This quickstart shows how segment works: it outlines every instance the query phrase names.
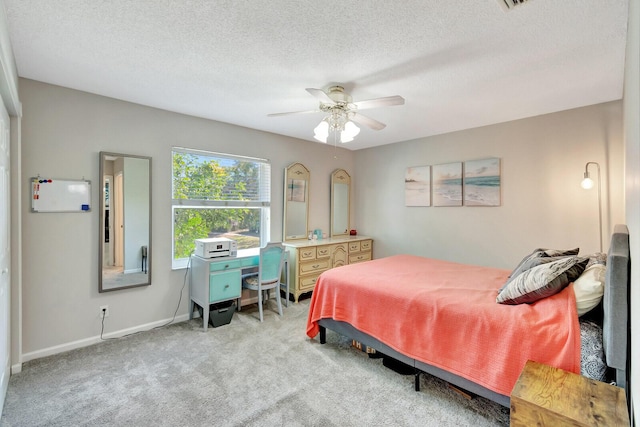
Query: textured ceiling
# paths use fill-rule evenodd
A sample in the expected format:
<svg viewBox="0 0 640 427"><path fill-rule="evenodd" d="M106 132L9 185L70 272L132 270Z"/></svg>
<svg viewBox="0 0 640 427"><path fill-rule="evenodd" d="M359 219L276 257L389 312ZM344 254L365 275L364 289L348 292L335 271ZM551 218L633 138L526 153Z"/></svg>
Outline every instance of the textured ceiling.
<svg viewBox="0 0 640 427"><path fill-rule="evenodd" d="M268 113L317 109L318 103L304 88L325 88L340 82L356 101L392 95L404 96L407 104L362 111L367 115L388 125L381 131L366 129L344 148L359 149L548 113L622 98L628 0L532 0L507 12L494 0L448 1L437 0L369 1L329 0L181 0L3 0L8 19L10 36L20 76L158 108L313 141L313 129L324 116L320 113L267 118Z"/></svg>

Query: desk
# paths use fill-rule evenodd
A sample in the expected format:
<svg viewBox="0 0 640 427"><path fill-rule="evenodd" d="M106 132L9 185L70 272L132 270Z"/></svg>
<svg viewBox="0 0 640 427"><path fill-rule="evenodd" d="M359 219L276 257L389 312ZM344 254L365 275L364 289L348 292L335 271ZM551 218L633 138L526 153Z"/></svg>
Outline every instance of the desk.
<svg viewBox="0 0 640 427"><path fill-rule="evenodd" d="M207 331L209 316L209 305L215 303L236 300L238 311L241 306L257 302L257 297L251 299L246 289L247 294L243 296L242 281L242 275L258 270L259 264L259 248L240 251L237 257L204 258L195 255L191 256L189 319L193 319L193 311L196 304L202 308L203 328ZM283 269L285 277L285 282L281 284L281 289L288 296L289 289L288 257L285 253L285 265ZM288 297L285 299L285 306L288 306Z"/></svg>

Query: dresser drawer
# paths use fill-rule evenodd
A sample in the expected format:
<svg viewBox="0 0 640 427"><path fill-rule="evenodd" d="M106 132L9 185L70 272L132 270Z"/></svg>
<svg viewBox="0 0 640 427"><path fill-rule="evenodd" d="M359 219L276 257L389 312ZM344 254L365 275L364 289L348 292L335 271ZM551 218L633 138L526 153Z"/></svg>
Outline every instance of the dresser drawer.
<svg viewBox="0 0 640 427"><path fill-rule="evenodd" d="M242 268L243 267L247 267L258 266L259 264L259 255L253 255L255 256L251 256L240 258Z"/></svg>
<svg viewBox="0 0 640 427"><path fill-rule="evenodd" d="M371 250L372 246L372 241L370 240L365 240L360 242L360 247L361 251L366 251Z"/></svg>
<svg viewBox="0 0 640 427"><path fill-rule="evenodd" d="M355 242L350 242L349 245L349 252L359 252L361 249L361 242L359 241Z"/></svg>
<svg viewBox="0 0 640 427"><path fill-rule="evenodd" d="M241 294L241 270L232 270L230 271L221 272L213 274L210 274L209 282L210 290L209 295L210 303L232 299L239 298Z"/></svg>
<svg viewBox="0 0 640 427"><path fill-rule="evenodd" d="M326 245L328 246L318 246L316 249L316 257L317 259L324 258L328 258L330 255L330 246Z"/></svg>
<svg viewBox="0 0 640 427"><path fill-rule="evenodd" d="M321 272L329 268L329 259L325 259L321 260L316 260L312 262L308 262L300 263L300 275L308 274L316 272Z"/></svg>
<svg viewBox="0 0 640 427"><path fill-rule="evenodd" d="M210 262L209 267L211 272L224 271L232 269L238 269L242 268L243 264L242 259L233 258L229 258L222 261L216 262Z"/></svg>
<svg viewBox="0 0 640 427"><path fill-rule="evenodd" d="M368 252L367 253L363 253L352 255L349 256L349 263L352 264L365 261L371 260L371 254L372 253Z"/></svg>
<svg viewBox="0 0 640 427"><path fill-rule="evenodd" d="M316 257L316 247L311 247L313 248L300 248L299 251L299 257L300 261L311 260L315 259Z"/></svg>
<svg viewBox="0 0 640 427"><path fill-rule="evenodd" d="M348 251L348 247L347 243L342 243L338 244L332 245L332 247L330 248L332 252L334 252L338 250L343 250L341 251L347 252Z"/></svg>
<svg viewBox="0 0 640 427"><path fill-rule="evenodd" d="M301 277L300 280L300 288L301 290L310 289L314 288L320 274L314 274L316 275Z"/></svg>

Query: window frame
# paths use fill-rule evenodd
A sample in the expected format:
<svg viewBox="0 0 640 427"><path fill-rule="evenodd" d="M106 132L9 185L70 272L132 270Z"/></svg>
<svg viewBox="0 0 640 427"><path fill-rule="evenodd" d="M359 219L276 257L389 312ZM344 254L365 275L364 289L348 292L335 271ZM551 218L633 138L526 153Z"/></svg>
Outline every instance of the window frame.
<svg viewBox="0 0 640 427"><path fill-rule="evenodd" d="M266 159L193 149L181 147L171 147L171 183L170 187L171 195L171 249L172 269L178 269L187 268L189 264L189 257L175 259L175 217L177 209L193 208L198 209L237 209L255 208L260 209L260 247L265 246L270 240L270 217L272 172L270 160ZM223 159L235 161L251 162L261 164L266 169L258 183L259 187L260 200L249 201L245 200L210 200L188 199L174 199L173 181L174 177L173 160L176 153L210 157L214 159ZM238 256L242 256L248 253L259 253L257 248L238 250Z"/></svg>

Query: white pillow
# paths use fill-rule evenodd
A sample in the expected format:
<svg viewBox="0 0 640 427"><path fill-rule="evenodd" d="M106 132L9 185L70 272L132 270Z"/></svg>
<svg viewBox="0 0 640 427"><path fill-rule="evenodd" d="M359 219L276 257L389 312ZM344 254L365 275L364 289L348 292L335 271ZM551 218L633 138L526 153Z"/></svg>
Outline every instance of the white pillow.
<svg viewBox="0 0 640 427"><path fill-rule="evenodd" d="M599 304L603 297L604 292L605 276L606 267L601 264L593 264L582 273L579 278L574 281L574 291L576 298L578 316L582 316L594 308Z"/></svg>

